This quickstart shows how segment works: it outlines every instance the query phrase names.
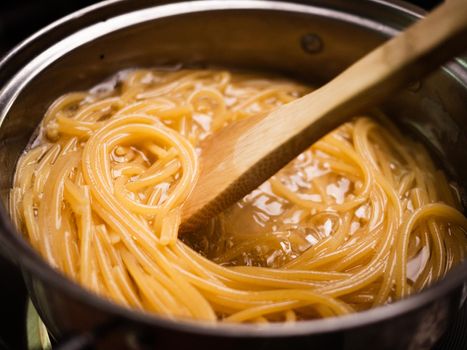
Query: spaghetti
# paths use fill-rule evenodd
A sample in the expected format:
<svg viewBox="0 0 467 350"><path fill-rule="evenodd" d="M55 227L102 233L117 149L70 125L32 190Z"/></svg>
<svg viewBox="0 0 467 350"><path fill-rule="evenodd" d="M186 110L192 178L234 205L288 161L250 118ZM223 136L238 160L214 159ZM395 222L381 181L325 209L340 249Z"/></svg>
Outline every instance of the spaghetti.
<svg viewBox="0 0 467 350"><path fill-rule="evenodd" d="M406 138L388 121L359 117L335 130L313 145L272 178L196 233L178 237L178 229L184 200L197 180L200 142L229 123L257 113L267 112L308 92L309 88L292 82L272 77L215 70L185 70L171 71L140 69L121 73L113 80L88 91L65 94L51 105L42 121L39 137L20 159L10 197L10 213L19 230L52 266L90 290L119 304L173 318L190 318L213 322L284 322L341 315L378 306L417 292L443 276L464 258L467 250L467 225L456 190L436 167L422 146Z"/></svg>

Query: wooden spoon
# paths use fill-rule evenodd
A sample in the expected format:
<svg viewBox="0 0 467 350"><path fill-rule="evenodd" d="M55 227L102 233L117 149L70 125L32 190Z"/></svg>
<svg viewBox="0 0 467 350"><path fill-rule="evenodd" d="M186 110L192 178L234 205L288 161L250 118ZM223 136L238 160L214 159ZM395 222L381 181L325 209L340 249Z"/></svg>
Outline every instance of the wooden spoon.
<svg viewBox="0 0 467 350"><path fill-rule="evenodd" d="M440 6L426 17L366 55L331 81L317 90L301 98L280 107L267 115L258 115L232 124L214 135L202 145L200 176L196 185L183 207L181 232L192 230L240 199L273 175L295 157L320 138L356 114L378 104L402 88L423 77L454 56L467 48L467 0L450 0Z"/></svg>

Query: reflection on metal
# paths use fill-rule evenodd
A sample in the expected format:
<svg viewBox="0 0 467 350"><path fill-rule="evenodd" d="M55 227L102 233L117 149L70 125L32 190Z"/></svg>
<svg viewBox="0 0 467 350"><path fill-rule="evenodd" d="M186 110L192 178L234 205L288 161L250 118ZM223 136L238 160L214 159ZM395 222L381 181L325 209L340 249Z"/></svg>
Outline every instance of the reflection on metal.
<svg viewBox="0 0 467 350"><path fill-rule="evenodd" d="M27 333L27 350L52 350L50 339L47 330L45 326L42 322L38 314L31 301L28 302L27 311L26 329Z"/></svg>

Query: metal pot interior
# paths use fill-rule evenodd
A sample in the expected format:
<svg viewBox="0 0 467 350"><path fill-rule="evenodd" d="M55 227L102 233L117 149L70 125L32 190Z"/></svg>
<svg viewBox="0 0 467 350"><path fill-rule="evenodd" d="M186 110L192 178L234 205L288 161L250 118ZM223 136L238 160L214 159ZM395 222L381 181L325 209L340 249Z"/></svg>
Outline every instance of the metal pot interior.
<svg viewBox="0 0 467 350"><path fill-rule="evenodd" d="M0 189L5 207L17 160L29 141L49 105L59 96L67 92L89 88L122 69L143 66L175 65L218 66L240 69L271 71L318 85L330 79L368 51L405 26L418 16L413 11L391 4L385 4L377 1L348 2L335 0L330 2L310 1L308 5L293 3L257 1L203 1L143 8L86 26L48 48L35 51L31 44L21 58L28 63L17 70L0 92L0 163L4 166L0 176ZM416 82L386 103L382 108L401 128L409 131L426 144L455 181L463 188L467 188L467 167L463 164L467 156L466 74L458 63L452 63L421 82ZM39 47L46 34L35 38L33 44ZM10 56L3 64L14 67L15 63ZM60 38L59 28L50 31Z"/></svg>

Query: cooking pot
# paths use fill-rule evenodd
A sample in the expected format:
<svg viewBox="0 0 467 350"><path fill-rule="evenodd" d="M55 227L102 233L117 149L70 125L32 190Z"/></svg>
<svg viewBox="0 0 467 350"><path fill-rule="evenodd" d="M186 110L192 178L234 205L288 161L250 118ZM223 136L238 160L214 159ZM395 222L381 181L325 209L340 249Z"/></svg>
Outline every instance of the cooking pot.
<svg viewBox="0 0 467 350"><path fill-rule="evenodd" d="M91 346L100 349L159 349L188 347L198 349L235 349L244 348L269 349L429 349L441 335L464 301L466 295L467 263L458 266L442 280L418 294L386 306L346 316L287 324L259 325L209 324L186 320L175 321L118 306L85 290L50 267L13 228L7 210L8 196L17 160L33 135L48 106L61 94L90 87L120 70L133 67L183 64L189 66L218 66L275 72L313 84L320 84L330 79L358 58L424 14L418 9L398 1L369 0L353 1L340 0L280 1L201 1L174 3L143 0L111 0L89 7L62 19L29 38L7 55L0 64L0 159L2 167L0 182L2 205L0 212L0 246L3 253L20 266L34 304L52 336L63 341L62 348L75 349ZM467 188L467 88L467 74L458 58L425 80L415 82L380 108L404 130L426 144L439 163L462 188ZM464 207L467 202L463 194Z"/></svg>

